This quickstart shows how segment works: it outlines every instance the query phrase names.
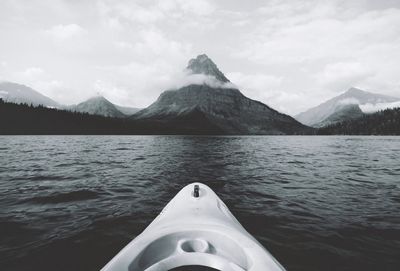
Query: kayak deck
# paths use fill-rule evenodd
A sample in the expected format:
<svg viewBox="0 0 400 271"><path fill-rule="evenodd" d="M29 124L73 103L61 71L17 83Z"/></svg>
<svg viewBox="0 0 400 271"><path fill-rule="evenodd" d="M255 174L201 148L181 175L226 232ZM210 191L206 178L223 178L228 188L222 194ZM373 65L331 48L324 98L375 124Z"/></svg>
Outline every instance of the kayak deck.
<svg viewBox="0 0 400 271"><path fill-rule="evenodd" d="M240 224L217 195L206 185L199 183L193 183L183 188L166 206L157 218L138 236L132 241L105 266L101 271L134 271L138 270L155 271L180 270L175 268L186 266L203 266L225 271L254 271L258 270L271 271L285 270L262 245L257 242Z"/></svg>

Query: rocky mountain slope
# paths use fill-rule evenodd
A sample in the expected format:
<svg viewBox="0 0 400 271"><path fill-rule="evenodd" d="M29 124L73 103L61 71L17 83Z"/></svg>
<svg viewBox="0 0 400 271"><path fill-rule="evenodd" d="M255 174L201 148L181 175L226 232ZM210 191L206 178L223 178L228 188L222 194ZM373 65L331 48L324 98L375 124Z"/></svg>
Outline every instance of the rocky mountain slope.
<svg viewBox="0 0 400 271"><path fill-rule="evenodd" d="M98 96L89 99L75 106L70 107L70 110L73 111L95 115L98 115L108 117L121 118L126 117L115 105L103 97L102 96Z"/></svg>
<svg viewBox="0 0 400 271"><path fill-rule="evenodd" d="M154 103L147 108L140 111L131 117L132 119L166 124L174 127L186 129L190 131L197 131L202 132L207 131L225 134L300 134L311 133L312 129L303 125L291 117L281 113L260 102L247 98L235 87L229 81L225 76L217 67L213 61L205 55L200 55L196 58L190 60L187 69L190 74L203 74L211 79L201 84L189 84L178 89L164 91ZM205 83L209 81L214 82L213 84Z"/></svg>
<svg viewBox="0 0 400 271"><path fill-rule="evenodd" d="M395 102L400 100L399 98L382 95L369 92L365 91L355 88L351 88L344 93L325 102L302 113L298 114L295 118L302 123L311 126L317 126L326 119L336 112L341 110L344 105L350 105L348 104L357 105L372 104L372 105L384 103L390 103Z"/></svg>
<svg viewBox="0 0 400 271"><path fill-rule="evenodd" d="M19 104L24 103L36 106L41 105L46 107L57 108L60 106L57 102L33 89L24 85L10 82L0 82L0 98L5 101Z"/></svg>
<svg viewBox="0 0 400 271"><path fill-rule="evenodd" d="M353 104L349 104L341 106L335 110L336 111L322 121L314 125L314 127L318 127L318 128L334 124L345 121L350 120L356 119L362 117L364 114L360 108L359 105Z"/></svg>

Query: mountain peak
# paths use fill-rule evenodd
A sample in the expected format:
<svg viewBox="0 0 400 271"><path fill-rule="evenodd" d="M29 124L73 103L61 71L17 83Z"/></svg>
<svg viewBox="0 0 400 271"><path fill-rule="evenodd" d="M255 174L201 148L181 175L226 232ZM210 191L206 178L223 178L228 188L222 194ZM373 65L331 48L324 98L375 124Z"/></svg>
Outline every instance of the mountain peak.
<svg viewBox="0 0 400 271"><path fill-rule="evenodd" d="M105 97L100 95L95 95L97 96L94 96L88 99L86 102L90 101L95 102L93 101L102 102L108 102L110 103Z"/></svg>
<svg viewBox="0 0 400 271"><path fill-rule="evenodd" d="M352 87L348 89L345 93L348 94L352 94L350 95L364 93L366 92L362 90L354 87Z"/></svg>
<svg viewBox="0 0 400 271"><path fill-rule="evenodd" d="M15 83L6 81L2 81L0 84L0 98L6 101L14 103L25 103L35 105L35 106L40 105L47 107L53 107L58 108L60 105L56 102L48 97L33 89L25 85Z"/></svg>
<svg viewBox="0 0 400 271"><path fill-rule="evenodd" d="M342 109L344 105L361 105L370 104L374 105L382 103L390 103L395 102L400 100L399 98L389 96L370 92L366 91L353 87L352 87L345 92L337 96L330 99L319 105L297 115L295 118L304 124L312 126L316 125L322 122L328 118L333 114Z"/></svg>
<svg viewBox="0 0 400 271"><path fill-rule="evenodd" d="M212 60L205 54L201 54L197 56L196 59L192 59L192 61L196 61L203 62L208 61L208 60L212 62Z"/></svg>
<svg viewBox="0 0 400 271"><path fill-rule="evenodd" d="M95 115L101 115L107 117L124 117L124 114L119 111L114 104L109 101L104 97L100 95L97 95L85 101L80 103L74 107L74 111L83 112Z"/></svg>
<svg viewBox="0 0 400 271"><path fill-rule="evenodd" d="M229 81L225 76L218 68L214 62L205 54L201 54L194 58L189 61L187 68L189 70L194 74L203 74L213 76L218 80L224 82L229 82Z"/></svg>

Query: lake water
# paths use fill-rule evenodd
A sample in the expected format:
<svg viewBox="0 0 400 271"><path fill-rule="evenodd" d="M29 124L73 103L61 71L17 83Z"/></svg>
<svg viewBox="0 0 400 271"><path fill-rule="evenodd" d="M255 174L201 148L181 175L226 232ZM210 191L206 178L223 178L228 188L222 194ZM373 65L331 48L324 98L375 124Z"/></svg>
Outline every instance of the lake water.
<svg viewBox="0 0 400 271"><path fill-rule="evenodd" d="M185 185L196 181L206 183L217 193L247 230L254 236L289 270L400 270L400 137L301 137L277 136L221 137L167 136L17 136L0 138L0 258L1 270L98 270L155 218L169 200Z"/></svg>

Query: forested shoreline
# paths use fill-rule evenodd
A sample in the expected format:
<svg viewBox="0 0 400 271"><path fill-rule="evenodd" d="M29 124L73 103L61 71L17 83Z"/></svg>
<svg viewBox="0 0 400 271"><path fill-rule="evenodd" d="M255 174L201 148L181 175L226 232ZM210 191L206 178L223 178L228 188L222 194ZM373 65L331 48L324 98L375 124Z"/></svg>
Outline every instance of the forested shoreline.
<svg viewBox="0 0 400 271"><path fill-rule="evenodd" d="M0 99L0 134L7 135L42 134L102 134L106 135L161 134L224 134L213 127L203 127L199 117L198 129L193 128L196 123L189 125L186 123L177 123L174 125L166 125L162 122L150 121L139 121L130 119L112 118L82 113L25 104L18 104L6 102ZM388 109L371 114L366 114L359 118L354 120L345 121L314 130L316 135L400 135L400 108L394 109Z"/></svg>

